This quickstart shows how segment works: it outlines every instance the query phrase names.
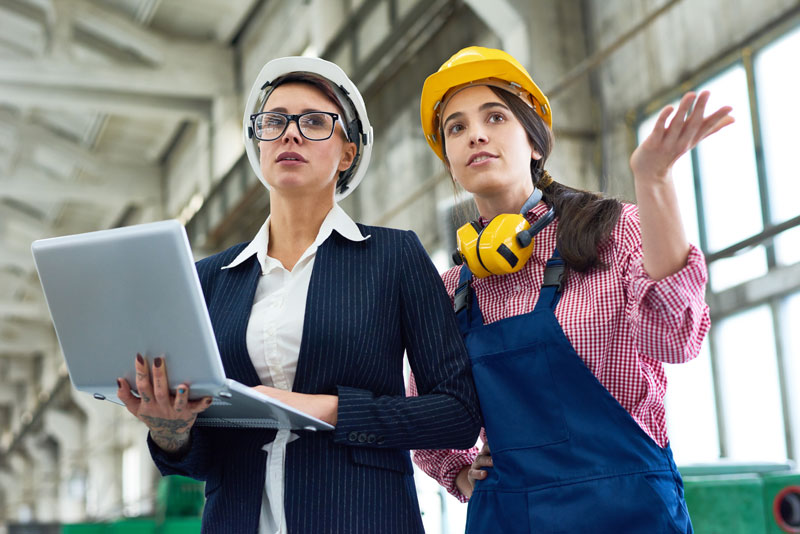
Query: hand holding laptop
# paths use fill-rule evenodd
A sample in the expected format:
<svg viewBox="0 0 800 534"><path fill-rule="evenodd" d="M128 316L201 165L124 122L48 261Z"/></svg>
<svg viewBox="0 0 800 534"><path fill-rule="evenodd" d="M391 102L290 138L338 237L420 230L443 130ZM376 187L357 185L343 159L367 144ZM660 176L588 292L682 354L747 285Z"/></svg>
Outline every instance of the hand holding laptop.
<svg viewBox="0 0 800 534"><path fill-rule="evenodd" d="M147 425L153 440L164 451L176 453L188 447L189 443L190 431L198 415L211 405L212 397L206 397L193 401L189 401L189 387L185 384L179 385L174 395L170 394L165 361L160 357L155 358L151 370L142 354L137 354L135 364L137 397L133 395L130 385L125 378L117 378L118 388L117 395L129 412Z"/></svg>

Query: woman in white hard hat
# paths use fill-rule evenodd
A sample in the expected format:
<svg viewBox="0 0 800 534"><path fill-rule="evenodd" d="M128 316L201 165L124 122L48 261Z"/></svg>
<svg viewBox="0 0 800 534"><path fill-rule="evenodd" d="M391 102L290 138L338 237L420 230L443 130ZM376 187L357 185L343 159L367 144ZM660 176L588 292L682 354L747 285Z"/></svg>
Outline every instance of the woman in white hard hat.
<svg viewBox="0 0 800 534"><path fill-rule="evenodd" d="M704 118L708 93L685 95L671 121L672 108L663 109L653 131L630 157L639 207L568 187L553 180L544 167L552 148L552 113L547 99L516 59L500 50L469 46L454 55L426 80L421 97L422 126L431 149L443 160L454 181L473 194L481 218L458 230L458 265L443 274L470 355L484 419L483 451L415 451L414 461L461 500L468 500L467 533L508 532L692 532L680 479L669 448L664 411L665 376L662 363L683 363L697 356L710 322L704 298L706 269L701 252L685 239L670 169L676 160L700 141L733 121L727 106Z"/></svg>
<svg viewBox="0 0 800 534"><path fill-rule="evenodd" d="M333 432L320 432L192 426L198 413L208 406L207 400L188 401L189 385L181 385L174 396L167 389L165 360L156 357L151 366L140 354L137 359L136 385L142 398L134 398L123 379L118 396L150 429L148 444L162 474L180 474L207 481L203 532L302 533L423 533L408 448L469 447L476 441L481 424L468 358L441 281L415 233L355 224L337 204L364 178L374 140L364 104L356 87L338 66L320 59L290 57L271 61L263 68L248 99L243 125L247 153L255 172L270 190L270 215L253 240L200 261L197 267L227 376L335 426ZM421 397L405 398L403 390L403 351L416 374Z"/></svg>

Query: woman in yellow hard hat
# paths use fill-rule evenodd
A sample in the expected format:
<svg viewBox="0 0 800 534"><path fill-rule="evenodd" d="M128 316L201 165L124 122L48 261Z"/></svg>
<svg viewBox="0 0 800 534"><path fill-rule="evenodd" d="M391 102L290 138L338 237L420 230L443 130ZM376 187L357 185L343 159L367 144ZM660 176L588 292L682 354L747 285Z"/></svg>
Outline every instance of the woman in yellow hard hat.
<svg viewBox="0 0 800 534"><path fill-rule="evenodd" d="M547 98L516 59L500 50L472 47L459 51L426 80L421 97L422 126L428 143L445 164L454 181L473 194L481 218L458 230L457 266L443 274L470 355L484 418L483 451L416 451L414 461L461 500L469 500L466 532L692 532L680 478L669 448L663 401L666 384L662 363L683 363L697 356L710 322L704 295L707 273L702 253L685 239L671 173L673 163L702 139L734 121L727 106L704 118L708 93L684 95L671 122L672 108L663 109L652 132L630 157L639 207L559 184L544 168L552 147L552 112Z"/></svg>

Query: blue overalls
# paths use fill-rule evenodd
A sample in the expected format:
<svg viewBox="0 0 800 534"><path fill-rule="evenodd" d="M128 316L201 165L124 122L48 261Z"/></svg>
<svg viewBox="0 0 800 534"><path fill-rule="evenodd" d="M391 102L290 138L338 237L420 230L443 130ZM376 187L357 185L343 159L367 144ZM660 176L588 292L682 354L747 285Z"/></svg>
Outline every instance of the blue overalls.
<svg viewBox="0 0 800 534"><path fill-rule="evenodd" d="M465 264L461 269L461 281L455 297L458 321L471 359L493 463L486 479L477 482L468 506L466 534L523 533L638 534L693 533L683 494L683 486L669 447L660 448L587 368L566 337L554 314L560 295L564 265L556 250L547 264L543 286L534 311L484 325L475 293L470 286L472 275Z"/></svg>

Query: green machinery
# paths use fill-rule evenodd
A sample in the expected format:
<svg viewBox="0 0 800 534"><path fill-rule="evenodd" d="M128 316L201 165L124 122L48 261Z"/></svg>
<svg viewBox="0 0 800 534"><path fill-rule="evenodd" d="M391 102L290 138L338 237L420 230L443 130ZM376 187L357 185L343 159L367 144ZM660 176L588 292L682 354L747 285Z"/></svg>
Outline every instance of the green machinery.
<svg viewBox="0 0 800 534"><path fill-rule="evenodd" d="M177 476L169 476L161 479L157 488L155 517L130 518L100 523L86 523L62 525L61 534L196 534L200 532L202 511L204 504L204 484L187 477Z"/></svg>
<svg viewBox="0 0 800 534"><path fill-rule="evenodd" d="M685 496L696 534L769 534L800 533L800 472L793 470L790 464L742 464L720 463L707 465L687 466L680 468L684 480Z"/></svg>

